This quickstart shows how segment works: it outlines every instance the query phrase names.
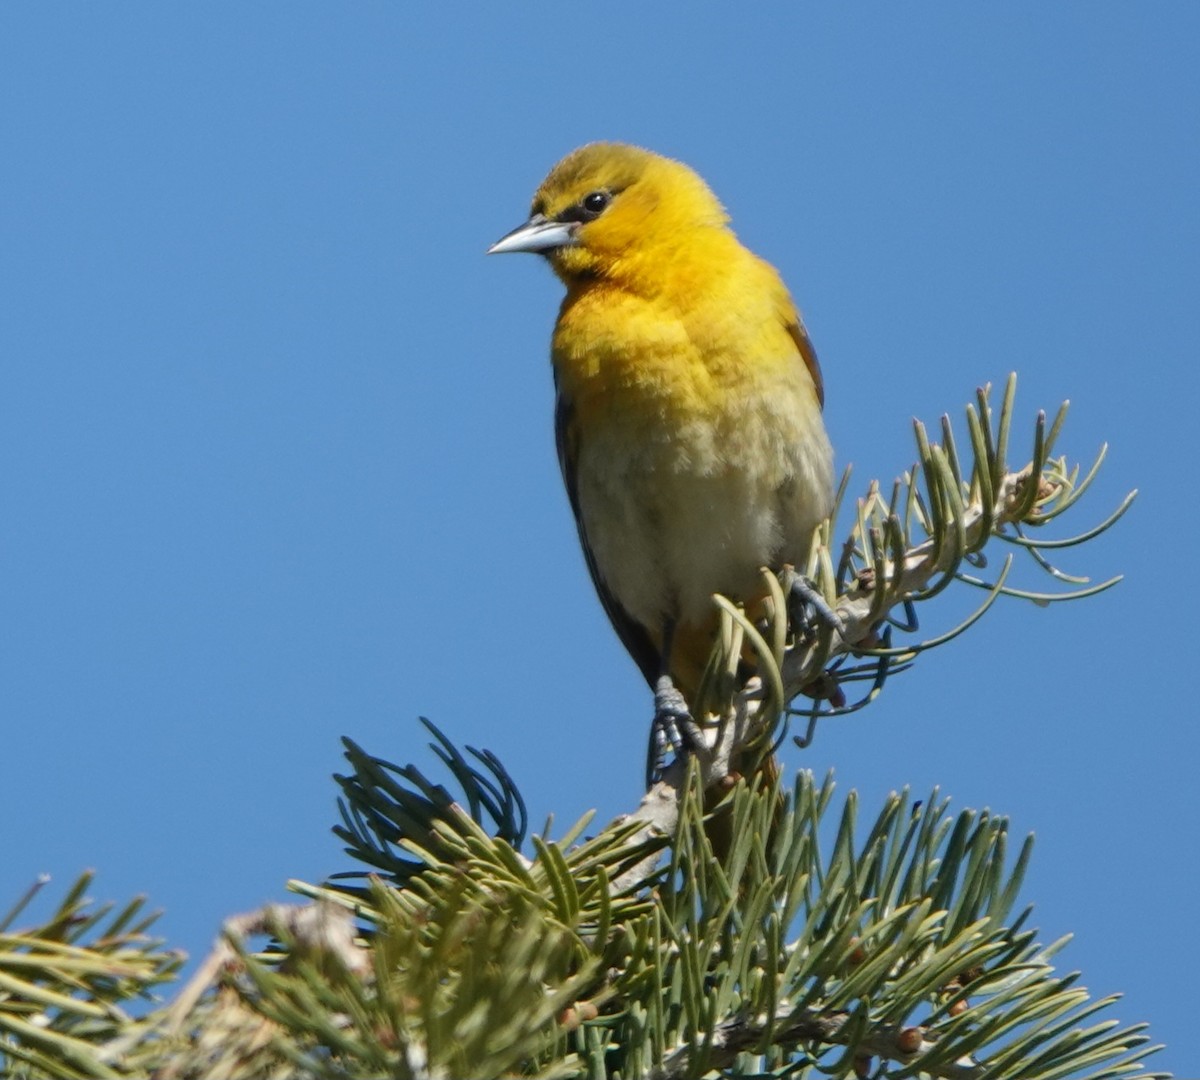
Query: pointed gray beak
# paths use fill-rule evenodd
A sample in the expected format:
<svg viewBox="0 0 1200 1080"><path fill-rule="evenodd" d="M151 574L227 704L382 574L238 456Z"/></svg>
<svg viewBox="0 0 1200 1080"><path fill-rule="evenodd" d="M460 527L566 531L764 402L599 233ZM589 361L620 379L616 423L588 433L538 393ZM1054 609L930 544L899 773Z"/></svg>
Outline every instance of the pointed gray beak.
<svg viewBox="0 0 1200 1080"><path fill-rule="evenodd" d="M487 250L487 254L519 252L544 252L555 248L574 245L578 222L561 222L550 220L539 214L535 214L528 221L505 235Z"/></svg>

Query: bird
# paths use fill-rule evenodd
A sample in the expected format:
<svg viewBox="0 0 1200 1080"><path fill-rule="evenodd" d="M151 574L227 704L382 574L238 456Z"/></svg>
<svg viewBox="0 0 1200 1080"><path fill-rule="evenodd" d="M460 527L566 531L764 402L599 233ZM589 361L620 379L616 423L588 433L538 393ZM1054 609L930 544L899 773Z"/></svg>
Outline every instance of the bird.
<svg viewBox="0 0 1200 1080"><path fill-rule="evenodd" d="M586 563L601 602L619 638L654 691L655 704L647 782L659 777L668 747L681 751L697 685L712 647L718 622L714 592L751 606L766 594L760 569L805 563L816 526L830 514L833 500L833 451L823 421L824 388L816 353L790 293L775 268L743 246L730 226L729 214L699 174L680 161L622 142L592 142L570 153L554 166L533 195L529 218L489 247L488 254L527 252L542 255L566 288L551 339L558 458Z"/></svg>

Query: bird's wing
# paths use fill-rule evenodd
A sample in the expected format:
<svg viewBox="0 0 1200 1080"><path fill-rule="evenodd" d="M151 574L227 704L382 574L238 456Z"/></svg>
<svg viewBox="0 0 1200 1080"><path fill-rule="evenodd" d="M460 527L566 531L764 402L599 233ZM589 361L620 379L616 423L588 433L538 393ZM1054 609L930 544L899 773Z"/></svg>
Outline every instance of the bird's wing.
<svg viewBox="0 0 1200 1080"><path fill-rule="evenodd" d="M588 539L579 505L576 480L577 442L571 426L571 404L560 391L556 397L555 420L556 444L560 466L588 570L603 607L620 640L652 688L662 672L661 656L646 629L630 616L613 595L599 571Z"/></svg>
<svg viewBox="0 0 1200 1080"><path fill-rule="evenodd" d="M798 310L780 281L779 311L785 326L806 366L813 383L818 403L823 409L824 401L824 392L822 375L815 350Z"/></svg>

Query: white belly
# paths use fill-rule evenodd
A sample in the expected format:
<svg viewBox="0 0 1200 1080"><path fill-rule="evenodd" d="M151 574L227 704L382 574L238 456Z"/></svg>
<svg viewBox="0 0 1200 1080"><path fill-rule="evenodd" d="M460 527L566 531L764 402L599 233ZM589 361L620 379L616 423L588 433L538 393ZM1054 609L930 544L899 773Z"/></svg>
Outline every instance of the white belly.
<svg viewBox="0 0 1200 1080"><path fill-rule="evenodd" d="M583 529L601 576L622 607L636 620L655 632L667 617L684 624L705 622L712 614L711 595L717 591L736 599L758 591L759 568L804 560L815 525L829 513L832 487L832 453L815 401L787 386L774 388L727 425L697 422L672 431L662 426L649 441L643 429L635 437L621 425L607 425L580 445L576 479Z"/></svg>

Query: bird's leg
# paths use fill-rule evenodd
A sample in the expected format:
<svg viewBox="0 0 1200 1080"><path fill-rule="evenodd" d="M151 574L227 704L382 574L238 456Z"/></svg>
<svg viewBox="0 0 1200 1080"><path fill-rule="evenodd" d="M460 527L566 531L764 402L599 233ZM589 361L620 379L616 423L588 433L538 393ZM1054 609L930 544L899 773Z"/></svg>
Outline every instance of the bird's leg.
<svg viewBox="0 0 1200 1080"><path fill-rule="evenodd" d="M678 756L691 746L691 739L688 730L692 723L690 710L684 696L676 687L668 671L674 627L674 622L669 620L664 624L662 655L662 672L656 682L654 690L654 714L648 747L646 777L648 787L660 779L670 751Z"/></svg>
<svg viewBox="0 0 1200 1080"><path fill-rule="evenodd" d="M647 787L661 778L669 753L682 754L690 744L686 726L691 720L690 712L682 693L676 688L670 675L663 673L656 682L654 694L655 709L648 748L647 765Z"/></svg>
<svg viewBox="0 0 1200 1080"><path fill-rule="evenodd" d="M841 634L846 632L845 624L828 603L815 583L800 574L793 574L789 587L789 613L793 623L803 633L819 621Z"/></svg>

